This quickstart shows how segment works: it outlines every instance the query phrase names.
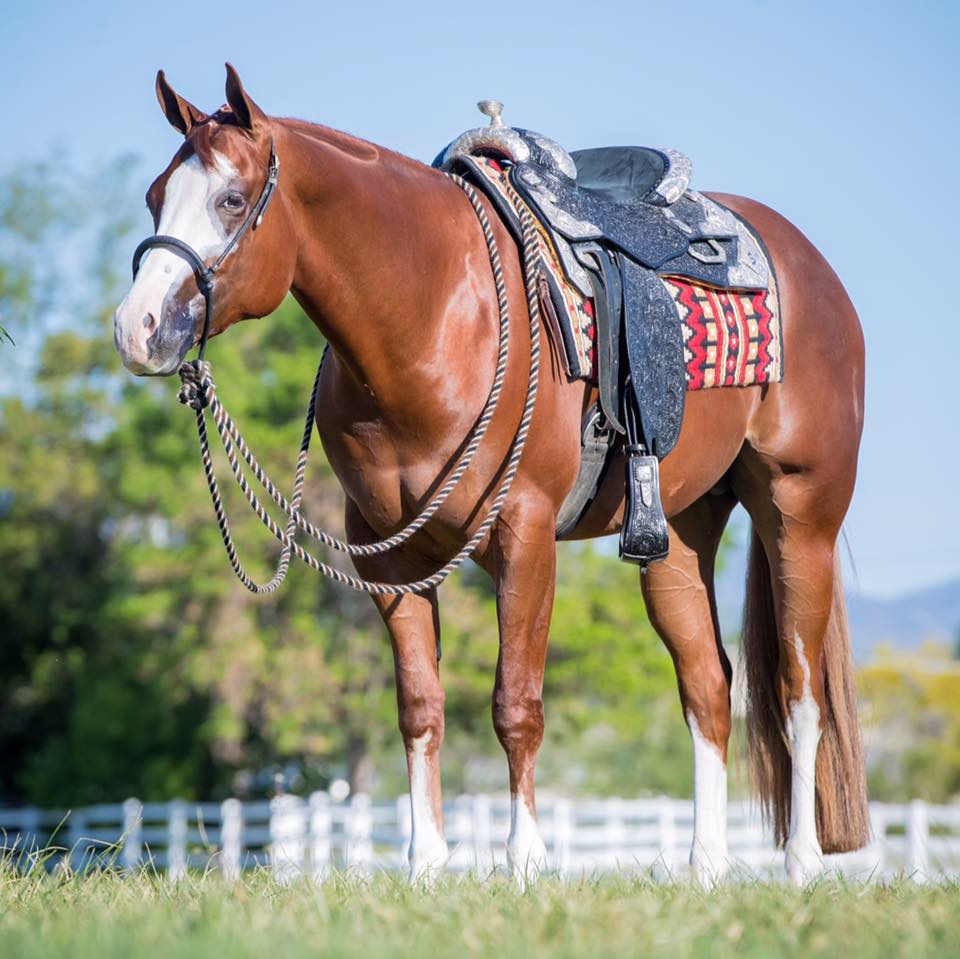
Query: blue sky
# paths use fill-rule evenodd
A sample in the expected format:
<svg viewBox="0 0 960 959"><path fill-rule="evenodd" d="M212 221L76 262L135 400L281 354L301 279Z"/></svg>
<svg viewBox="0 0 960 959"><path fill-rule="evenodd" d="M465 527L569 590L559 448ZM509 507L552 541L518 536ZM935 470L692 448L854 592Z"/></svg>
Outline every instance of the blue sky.
<svg viewBox="0 0 960 959"><path fill-rule="evenodd" d="M958 303L952 299L960 204L957 199L960 3L743 2L519 4L266 3L238 0L232 3L31 3L7 7L0 32L0 80L5 128L0 144L0 170L62 150L83 168L130 151L143 157L148 171L159 172L178 144L156 105L152 83L161 66L176 89L205 110L223 101L223 61L233 61L251 93L269 113L300 116L346 130L428 161L453 136L481 120L473 104L483 96L502 99L506 121L545 132L569 148L630 142L682 149L694 159L694 186L754 196L781 211L809 236L838 271L861 315L868 346L867 422L858 488L847 526L863 593L890 595L960 575L959 406L955 385Z"/></svg>

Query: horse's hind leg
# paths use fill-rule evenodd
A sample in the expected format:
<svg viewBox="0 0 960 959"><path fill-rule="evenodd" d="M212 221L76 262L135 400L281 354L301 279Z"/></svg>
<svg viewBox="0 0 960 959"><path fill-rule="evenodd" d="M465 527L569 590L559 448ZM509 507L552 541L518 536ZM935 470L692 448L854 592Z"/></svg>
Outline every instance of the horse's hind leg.
<svg viewBox="0 0 960 959"><path fill-rule="evenodd" d="M755 534L751 552L743 642L748 678L748 724L754 780L772 820L778 841L786 843L786 875L798 885L807 882L822 870L824 853L860 848L868 839L869 825L848 634L835 544L845 507L846 485L819 469L797 474L783 473L770 479L766 495L755 495L740 478L745 503L754 520Z"/></svg>
<svg viewBox="0 0 960 959"><path fill-rule="evenodd" d="M729 867L726 835L727 747L731 724L730 707L731 666L721 644L714 593L714 564L722 532L736 500L728 493L706 495L670 521L670 556L650 566L641 581L650 620L668 649L675 664L683 712L693 739L695 794L694 838L689 861L699 882L709 886L722 877Z"/></svg>
<svg viewBox="0 0 960 959"><path fill-rule="evenodd" d="M755 543L752 563L770 562L779 639L779 664L772 694L777 696L790 756L789 821L786 838L786 873L791 880L801 885L822 871L823 855L817 832L815 787L817 756L826 709L823 661L825 635L830 618L834 587L834 535L818 535L806 525L798 525L783 517L772 530L768 527L757 528L764 549Z"/></svg>

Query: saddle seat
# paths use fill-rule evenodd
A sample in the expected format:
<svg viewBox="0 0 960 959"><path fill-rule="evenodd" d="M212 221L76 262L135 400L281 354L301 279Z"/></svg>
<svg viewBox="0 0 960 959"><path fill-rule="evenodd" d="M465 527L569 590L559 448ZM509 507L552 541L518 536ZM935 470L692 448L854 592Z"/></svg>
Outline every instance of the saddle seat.
<svg viewBox="0 0 960 959"><path fill-rule="evenodd" d="M576 182L579 189L588 191L608 200L620 203L644 202L662 206L671 204L682 195L689 183L691 168L689 160L678 152L639 146L612 146L586 149L570 152L577 171Z"/></svg>

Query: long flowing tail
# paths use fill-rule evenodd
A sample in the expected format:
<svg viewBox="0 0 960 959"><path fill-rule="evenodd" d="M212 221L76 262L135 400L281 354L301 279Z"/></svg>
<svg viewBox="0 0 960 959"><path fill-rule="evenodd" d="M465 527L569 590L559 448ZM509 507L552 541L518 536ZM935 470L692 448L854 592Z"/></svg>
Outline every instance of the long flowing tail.
<svg viewBox="0 0 960 959"><path fill-rule="evenodd" d="M844 852L863 847L870 839L870 824L853 667L839 558L835 557L832 609L824 641L824 656L826 711L816 765L817 835L824 853ZM778 670L779 645L770 568L761 540L754 531L750 551L742 641L747 681L747 726L751 784L773 829L778 846L786 843L790 820L791 790L791 766Z"/></svg>

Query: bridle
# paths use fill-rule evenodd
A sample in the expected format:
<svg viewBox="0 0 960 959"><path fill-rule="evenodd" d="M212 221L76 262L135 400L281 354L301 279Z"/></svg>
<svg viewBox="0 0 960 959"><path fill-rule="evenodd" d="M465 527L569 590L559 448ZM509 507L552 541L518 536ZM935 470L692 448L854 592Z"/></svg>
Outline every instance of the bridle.
<svg viewBox="0 0 960 959"><path fill-rule="evenodd" d="M133 255L132 267L133 277L136 278L144 254L151 248L162 247L172 250L184 258L193 267L199 289L204 298L205 306L204 325L199 345L198 360L203 361L210 330L213 307L214 278L221 266L249 229L259 227L276 190L280 166L272 136L267 177L257 201L214 262L208 267L201 256L186 242L176 237L158 234L149 237L140 242Z"/></svg>

